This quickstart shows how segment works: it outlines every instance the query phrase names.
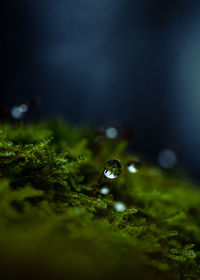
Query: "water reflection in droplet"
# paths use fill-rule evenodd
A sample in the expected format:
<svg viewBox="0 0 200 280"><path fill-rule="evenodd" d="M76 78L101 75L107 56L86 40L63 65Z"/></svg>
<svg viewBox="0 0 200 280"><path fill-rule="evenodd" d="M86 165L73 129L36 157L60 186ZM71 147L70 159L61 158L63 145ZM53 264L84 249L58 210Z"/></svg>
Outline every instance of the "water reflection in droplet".
<svg viewBox="0 0 200 280"><path fill-rule="evenodd" d="M138 159L136 158L131 161L129 163L128 161L127 168L130 173L135 173L140 169L141 165L141 161Z"/></svg>
<svg viewBox="0 0 200 280"><path fill-rule="evenodd" d="M121 164L119 160L117 159L113 159L107 162L105 167L104 169L104 173L105 177L107 177L109 179L114 179L118 177L120 175L121 171Z"/></svg>

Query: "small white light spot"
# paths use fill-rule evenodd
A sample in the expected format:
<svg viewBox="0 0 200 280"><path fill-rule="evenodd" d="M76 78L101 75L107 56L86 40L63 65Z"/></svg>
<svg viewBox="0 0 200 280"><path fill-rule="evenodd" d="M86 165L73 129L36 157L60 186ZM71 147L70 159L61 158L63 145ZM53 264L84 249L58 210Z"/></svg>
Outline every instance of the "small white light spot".
<svg viewBox="0 0 200 280"><path fill-rule="evenodd" d="M177 161L177 157L175 153L173 151L169 150L164 150L162 151L161 151L158 157L158 162L161 167L167 169L173 168L176 165Z"/></svg>
<svg viewBox="0 0 200 280"><path fill-rule="evenodd" d="M111 139L115 139L118 135L118 132L116 128L114 127L109 127L107 128L105 133L107 138Z"/></svg>
<svg viewBox="0 0 200 280"><path fill-rule="evenodd" d="M100 193L104 195L107 195L109 193L109 189L106 187L104 187L100 189Z"/></svg>
<svg viewBox="0 0 200 280"><path fill-rule="evenodd" d="M122 212L126 210L126 207L124 203L120 202L115 202L114 204L114 208L115 208L117 212Z"/></svg>
<svg viewBox="0 0 200 280"><path fill-rule="evenodd" d="M118 177L117 175L106 169L104 170L104 174L107 178L111 179L114 179Z"/></svg>

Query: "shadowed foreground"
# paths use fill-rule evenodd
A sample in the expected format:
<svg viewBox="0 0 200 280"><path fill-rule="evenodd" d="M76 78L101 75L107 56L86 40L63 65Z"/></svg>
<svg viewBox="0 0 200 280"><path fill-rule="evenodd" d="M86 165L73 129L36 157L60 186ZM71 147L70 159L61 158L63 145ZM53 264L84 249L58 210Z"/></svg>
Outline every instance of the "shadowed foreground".
<svg viewBox="0 0 200 280"><path fill-rule="evenodd" d="M77 279L120 279L200 279L200 192L179 174L174 171L164 171L144 164L138 172L132 173L127 170L127 164L133 157L126 149L127 143L124 139L111 140L102 135L97 135L88 127L75 128L58 121L47 121L42 123L32 124L0 124L0 225L1 271L2 279ZM120 159L121 165L121 174L115 179L109 179L104 176L97 184L106 162L114 158ZM102 187L109 189L109 194L105 195L101 194ZM124 209L116 208L116 202L120 202L124 205Z"/></svg>

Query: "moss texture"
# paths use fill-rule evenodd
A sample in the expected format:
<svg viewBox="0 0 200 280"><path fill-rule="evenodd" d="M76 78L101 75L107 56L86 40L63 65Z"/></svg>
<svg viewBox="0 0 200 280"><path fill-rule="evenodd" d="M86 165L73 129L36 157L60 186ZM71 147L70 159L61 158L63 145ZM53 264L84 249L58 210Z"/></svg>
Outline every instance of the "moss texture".
<svg viewBox="0 0 200 280"><path fill-rule="evenodd" d="M102 136L98 136L90 129L86 127L75 128L67 125L60 121L47 121L35 124L26 124L20 123L0 125L0 233L1 279L120 279L200 279L200 191L184 178L174 172L167 172L144 164L139 172L132 174L126 169L126 164L132 159L133 155L127 152L127 143L123 140L112 140ZM98 185L98 180L104 168L106 162L114 158L120 159L122 168L120 176L112 180L102 177ZM116 201L123 202L127 208L124 212L117 212L113 206ZM112 191L107 195L102 195L98 190L105 185Z"/></svg>

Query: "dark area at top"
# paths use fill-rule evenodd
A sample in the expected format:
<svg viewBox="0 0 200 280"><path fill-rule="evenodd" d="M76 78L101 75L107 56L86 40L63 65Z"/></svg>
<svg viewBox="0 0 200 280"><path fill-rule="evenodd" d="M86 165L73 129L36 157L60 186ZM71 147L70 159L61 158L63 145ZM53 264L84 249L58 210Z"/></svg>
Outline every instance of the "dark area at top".
<svg viewBox="0 0 200 280"><path fill-rule="evenodd" d="M2 53L3 69L1 107L12 106L19 98L31 98L38 95L41 99L40 116L60 115L73 123L91 123L98 126L119 124L122 126L131 124L134 128L135 133L132 145L133 150L139 151L156 162L158 153L165 148L174 150L177 154L180 165L184 166L194 178L199 178L200 108L200 1L194 1L116 0L106 1L78 0L40 1L10 0L3 3L3 24L4 32L3 36Z"/></svg>

